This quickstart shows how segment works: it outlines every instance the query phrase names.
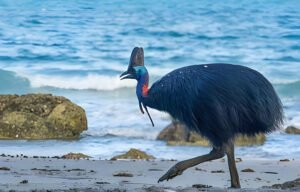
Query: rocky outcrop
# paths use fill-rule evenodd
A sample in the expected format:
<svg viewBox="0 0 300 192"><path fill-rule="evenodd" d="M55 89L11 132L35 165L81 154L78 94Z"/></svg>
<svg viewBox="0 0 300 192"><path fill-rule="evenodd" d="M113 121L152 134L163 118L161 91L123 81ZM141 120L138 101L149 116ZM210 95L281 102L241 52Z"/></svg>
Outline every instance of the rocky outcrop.
<svg viewBox="0 0 300 192"><path fill-rule="evenodd" d="M289 126L285 129L285 133L292 134L300 134L300 129L293 126Z"/></svg>
<svg viewBox="0 0 300 192"><path fill-rule="evenodd" d="M93 157L89 156L88 156L84 154L80 153L73 153L71 152L67 154L62 156L61 158L66 159L82 159L80 158L84 159L88 159Z"/></svg>
<svg viewBox="0 0 300 192"><path fill-rule="evenodd" d="M174 141L189 141L190 132L186 126L182 124L178 121L173 120L171 124L169 125L164 129L163 129L157 137L157 140Z"/></svg>
<svg viewBox="0 0 300 192"><path fill-rule="evenodd" d="M116 156L112 158L111 159L111 160L124 159L148 159L146 160L151 159L155 159L155 157L147 154L145 152L135 149L131 148L133 149L131 149L127 152L124 154Z"/></svg>
<svg viewBox="0 0 300 192"><path fill-rule="evenodd" d="M206 146L210 146L210 144L208 140L204 137L195 132L191 131L189 131L187 127L179 122L174 120L173 120L171 124L161 131L157 138L157 140L163 140L167 141L167 145L193 145ZM262 145L266 141L266 137L262 134L259 134L254 137L251 137L244 135L237 136L235 140L235 145L238 146L243 146Z"/></svg>
<svg viewBox="0 0 300 192"><path fill-rule="evenodd" d="M268 186L264 187L266 188L279 189L283 190L290 189L294 191L299 191L300 189L300 178L296 179L292 181L289 181L282 184L275 184L270 187Z"/></svg>
<svg viewBox="0 0 300 192"><path fill-rule="evenodd" d="M53 96L50 94L30 94L26 95L0 95L0 139L65 139L78 137L82 131L87 130L87 120L85 112L82 108L63 97L59 96Z"/></svg>

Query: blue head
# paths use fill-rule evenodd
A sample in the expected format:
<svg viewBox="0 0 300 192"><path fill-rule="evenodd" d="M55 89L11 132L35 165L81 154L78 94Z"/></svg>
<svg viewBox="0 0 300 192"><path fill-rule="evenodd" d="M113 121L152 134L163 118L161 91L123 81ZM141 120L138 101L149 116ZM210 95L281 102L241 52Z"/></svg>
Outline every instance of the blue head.
<svg viewBox="0 0 300 192"><path fill-rule="evenodd" d="M121 73L121 80L124 79L136 79L138 82L136 91L138 99L141 102L143 95L144 97L147 95L148 89L148 84L149 78L147 70L144 65L144 55L143 48L141 48L135 47L132 52L128 68L122 75Z"/></svg>
<svg viewBox="0 0 300 192"><path fill-rule="evenodd" d="M141 48L135 47L132 52L128 68L125 72L121 74L120 78L122 79L120 80L127 79L136 79L138 82L136 89L136 92L139 102L140 109L143 114L144 112L142 108L143 98L147 97L148 92L148 88L149 76L147 70L144 65L144 53L143 48ZM143 103L143 105L145 109L148 114L153 126L155 126L154 125L145 105Z"/></svg>
<svg viewBox="0 0 300 192"><path fill-rule="evenodd" d="M141 48L135 47L132 52L128 68L125 72L121 74L120 78L122 79L120 80L127 79L135 79L139 81L144 74L148 72L144 66L144 53L143 48Z"/></svg>

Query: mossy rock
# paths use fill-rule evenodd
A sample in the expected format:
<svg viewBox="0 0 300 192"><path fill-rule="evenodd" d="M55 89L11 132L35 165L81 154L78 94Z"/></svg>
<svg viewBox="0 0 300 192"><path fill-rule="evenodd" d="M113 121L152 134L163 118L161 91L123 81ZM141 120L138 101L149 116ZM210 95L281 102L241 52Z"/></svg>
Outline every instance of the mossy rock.
<svg viewBox="0 0 300 192"><path fill-rule="evenodd" d="M300 129L293 126L289 126L285 129L285 133L292 134L300 134Z"/></svg>
<svg viewBox="0 0 300 192"><path fill-rule="evenodd" d="M88 159L92 157L90 156L88 156L81 153L73 153L71 152L67 154L62 156L63 159L79 159L83 158L84 159Z"/></svg>
<svg viewBox="0 0 300 192"><path fill-rule="evenodd" d="M77 128L80 127L85 127L87 126L87 122L84 110L76 105L72 103L63 103L56 106L47 118L46 122L52 127L56 130L60 129L64 134L65 136L70 137L78 136L83 130Z"/></svg>
<svg viewBox="0 0 300 192"><path fill-rule="evenodd" d="M147 154L144 152L133 148L131 149L127 152L125 154L114 156L116 157L111 158L111 160L124 159L155 159L155 157Z"/></svg>
<svg viewBox="0 0 300 192"><path fill-rule="evenodd" d="M193 131L189 131L187 127L184 125L178 122L173 120L171 124L168 126L158 135L157 140L163 140L167 141L167 145L183 145L202 146L211 146L209 140L204 137ZM235 139L235 145L238 146L248 146L259 145L263 145L266 140L266 138L264 134L258 134L255 136L238 135ZM180 134L184 134L181 137Z"/></svg>
<svg viewBox="0 0 300 192"><path fill-rule="evenodd" d="M69 100L63 97L57 96L53 96L49 94L29 94L20 96L16 95L0 95L0 139L62 139L77 138L83 130L87 130L87 120L85 110L73 103Z"/></svg>

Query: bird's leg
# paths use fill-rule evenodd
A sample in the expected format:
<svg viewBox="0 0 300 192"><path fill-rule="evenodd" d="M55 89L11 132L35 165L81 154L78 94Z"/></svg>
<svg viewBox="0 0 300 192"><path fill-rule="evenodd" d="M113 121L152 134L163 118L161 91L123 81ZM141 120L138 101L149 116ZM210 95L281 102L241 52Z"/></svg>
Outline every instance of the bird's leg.
<svg viewBox="0 0 300 192"><path fill-rule="evenodd" d="M235 161L234 150L234 146L233 141L229 141L225 146L225 152L227 155L229 168L230 172L231 180L231 187L236 188L241 188L238 174Z"/></svg>
<svg viewBox="0 0 300 192"><path fill-rule="evenodd" d="M197 165L204 162L217 159L224 157L225 153L224 147L223 146L219 148L213 148L213 150L208 154L200 156L190 159L179 162L169 169L158 181L159 182L166 180L168 181L168 180L173 178L177 176L182 174L185 169L186 171L186 169Z"/></svg>

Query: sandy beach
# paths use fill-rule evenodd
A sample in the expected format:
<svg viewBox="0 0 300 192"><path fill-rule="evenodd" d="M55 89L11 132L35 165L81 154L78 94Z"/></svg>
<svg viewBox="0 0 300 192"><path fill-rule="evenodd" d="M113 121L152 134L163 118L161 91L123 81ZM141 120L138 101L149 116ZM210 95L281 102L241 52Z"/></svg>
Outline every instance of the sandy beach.
<svg viewBox="0 0 300 192"><path fill-rule="evenodd" d="M157 183L158 178L164 174L177 161L161 160L121 160L113 161L107 160L79 159L81 160L38 157L15 157L7 156L5 157L0 157L0 191L85 191L185 191L262 191L276 191L279 189L262 188L265 186L271 186L275 184L280 184L300 178L300 160L280 161L279 159L269 160L243 160L237 163L242 189L238 190L230 189L230 179L229 172L226 160L218 160L207 162L189 169L179 176L167 182ZM245 169L251 169L255 172L241 172ZM300 190L300 186L293 188Z"/></svg>

